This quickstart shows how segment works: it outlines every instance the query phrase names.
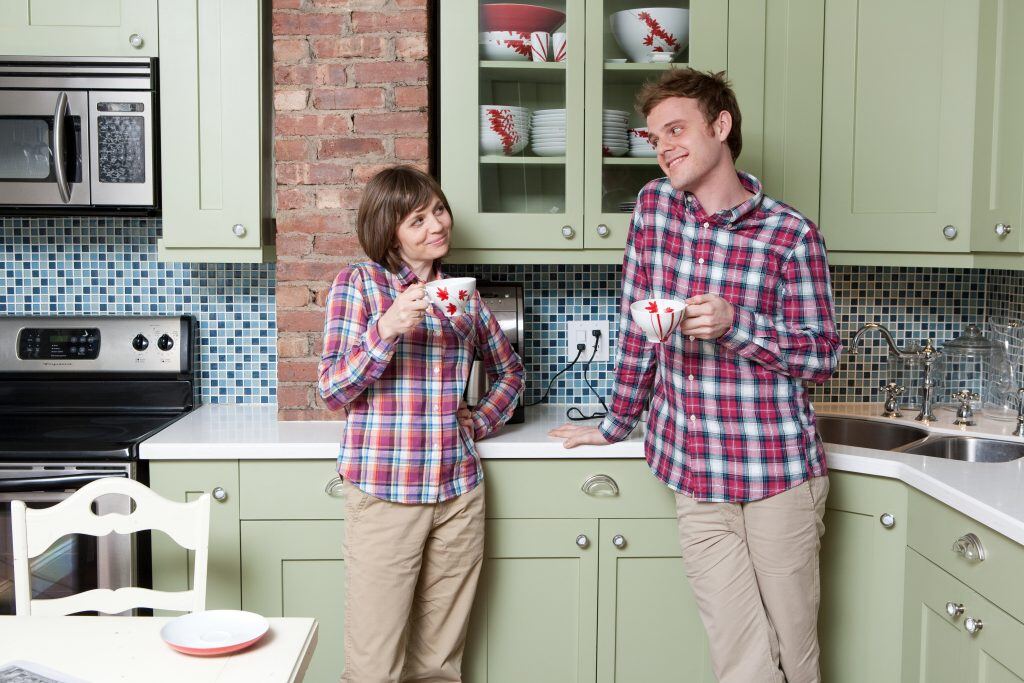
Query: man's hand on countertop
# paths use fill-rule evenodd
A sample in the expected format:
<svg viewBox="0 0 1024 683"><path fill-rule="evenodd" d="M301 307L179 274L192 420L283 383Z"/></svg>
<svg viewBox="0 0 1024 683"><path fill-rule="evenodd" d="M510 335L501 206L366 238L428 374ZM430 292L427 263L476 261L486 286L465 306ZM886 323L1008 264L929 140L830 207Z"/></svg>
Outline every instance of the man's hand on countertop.
<svg viewBox="0 0 1024 683"><path fill-rule="evenodd" d="M558 438L564 439L563 446L568 449L581 445L608 445L608 442L600 431L598 427L565 424L550 431L548 435Z"/></svg>

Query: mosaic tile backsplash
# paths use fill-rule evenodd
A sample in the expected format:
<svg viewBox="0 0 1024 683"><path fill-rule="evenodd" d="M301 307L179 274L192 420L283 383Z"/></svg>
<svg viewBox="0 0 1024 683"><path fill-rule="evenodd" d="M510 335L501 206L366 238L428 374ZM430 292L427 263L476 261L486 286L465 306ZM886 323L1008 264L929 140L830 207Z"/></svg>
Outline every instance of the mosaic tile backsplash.
<svg viewBox="0 0 1024 683"><path fill-rule="evenodd" d="M119 218L0 218L0 315L162 315L191 314L198 320L199 336L197 347L198 399L207 403L276 403L276 377L277 357L273 264L196 264L164 263L157 261L157 240L160 235L159 219Z"/></svg>

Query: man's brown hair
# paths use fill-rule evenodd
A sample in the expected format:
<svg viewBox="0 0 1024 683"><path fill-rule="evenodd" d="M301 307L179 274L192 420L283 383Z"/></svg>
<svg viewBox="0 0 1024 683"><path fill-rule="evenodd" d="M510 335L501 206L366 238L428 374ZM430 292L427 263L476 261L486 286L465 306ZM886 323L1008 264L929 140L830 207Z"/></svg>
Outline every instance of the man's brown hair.
<svg viewBox="0 0 1024 683"><path fill-rule="evenodd" d="M732 116L732 127L726 141L729 147L734 161L739 157L742 147L741 124L741 116L735 95L723 72L703 72L689 68L668 70L658 81L646 83L636 95L636 109L646 117L654 107L669 98L678 97L695 99L708 125L715 121L721 111L726 111Z"/></svg>
<svg viewBox="0 0 1024 683"><path fill-rule="evenodd" d="M438 182L425 172L408 165L398 165L380 171L366 184L357 213L357 233L360 245L369 258L397 274L401 269L403 262L399 254L396 234L401 221L413 212L428 206L437 197L451 214L450 206Z"/></svg>

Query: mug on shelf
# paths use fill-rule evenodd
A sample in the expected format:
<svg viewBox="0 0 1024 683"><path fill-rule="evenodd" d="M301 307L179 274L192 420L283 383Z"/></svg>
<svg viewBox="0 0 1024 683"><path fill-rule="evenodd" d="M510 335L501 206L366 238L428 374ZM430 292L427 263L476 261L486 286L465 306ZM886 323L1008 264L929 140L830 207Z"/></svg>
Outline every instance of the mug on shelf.
<svg viewBox="0 0 1024 683"><path fill-rule="evenodd" d="M531 55L531 60L538 62L546 62L549 58L549 46L551 34L547 32L541 32L539 31L530 33Z"/></svg>

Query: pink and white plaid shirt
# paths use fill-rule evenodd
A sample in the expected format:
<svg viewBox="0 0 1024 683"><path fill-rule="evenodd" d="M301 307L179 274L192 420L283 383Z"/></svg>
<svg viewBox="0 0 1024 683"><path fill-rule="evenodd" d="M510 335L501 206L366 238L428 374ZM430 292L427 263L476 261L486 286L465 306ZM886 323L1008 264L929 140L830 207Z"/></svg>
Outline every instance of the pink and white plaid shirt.
<svg viewBox="0 0 1024 683"><path fill-rule="evenodd" d="M376 322L399 294L418 279L406 265L397 275L375 262L349 265L339 273L328 296L322 359L319 366L319 391L331 409L347 407L348 417L341 442L338 472L359 488L376 498L403 503L434 503L456 497L473 489L484 477L474 443L492 433L509 419L523 386L523 364L479 294L475 294L462 315L450 319L431 305L421 326L387 343L378 334ZM473 413L473 433L460 427L456 415L476 351L480 353L492 385Z"/></svg>

